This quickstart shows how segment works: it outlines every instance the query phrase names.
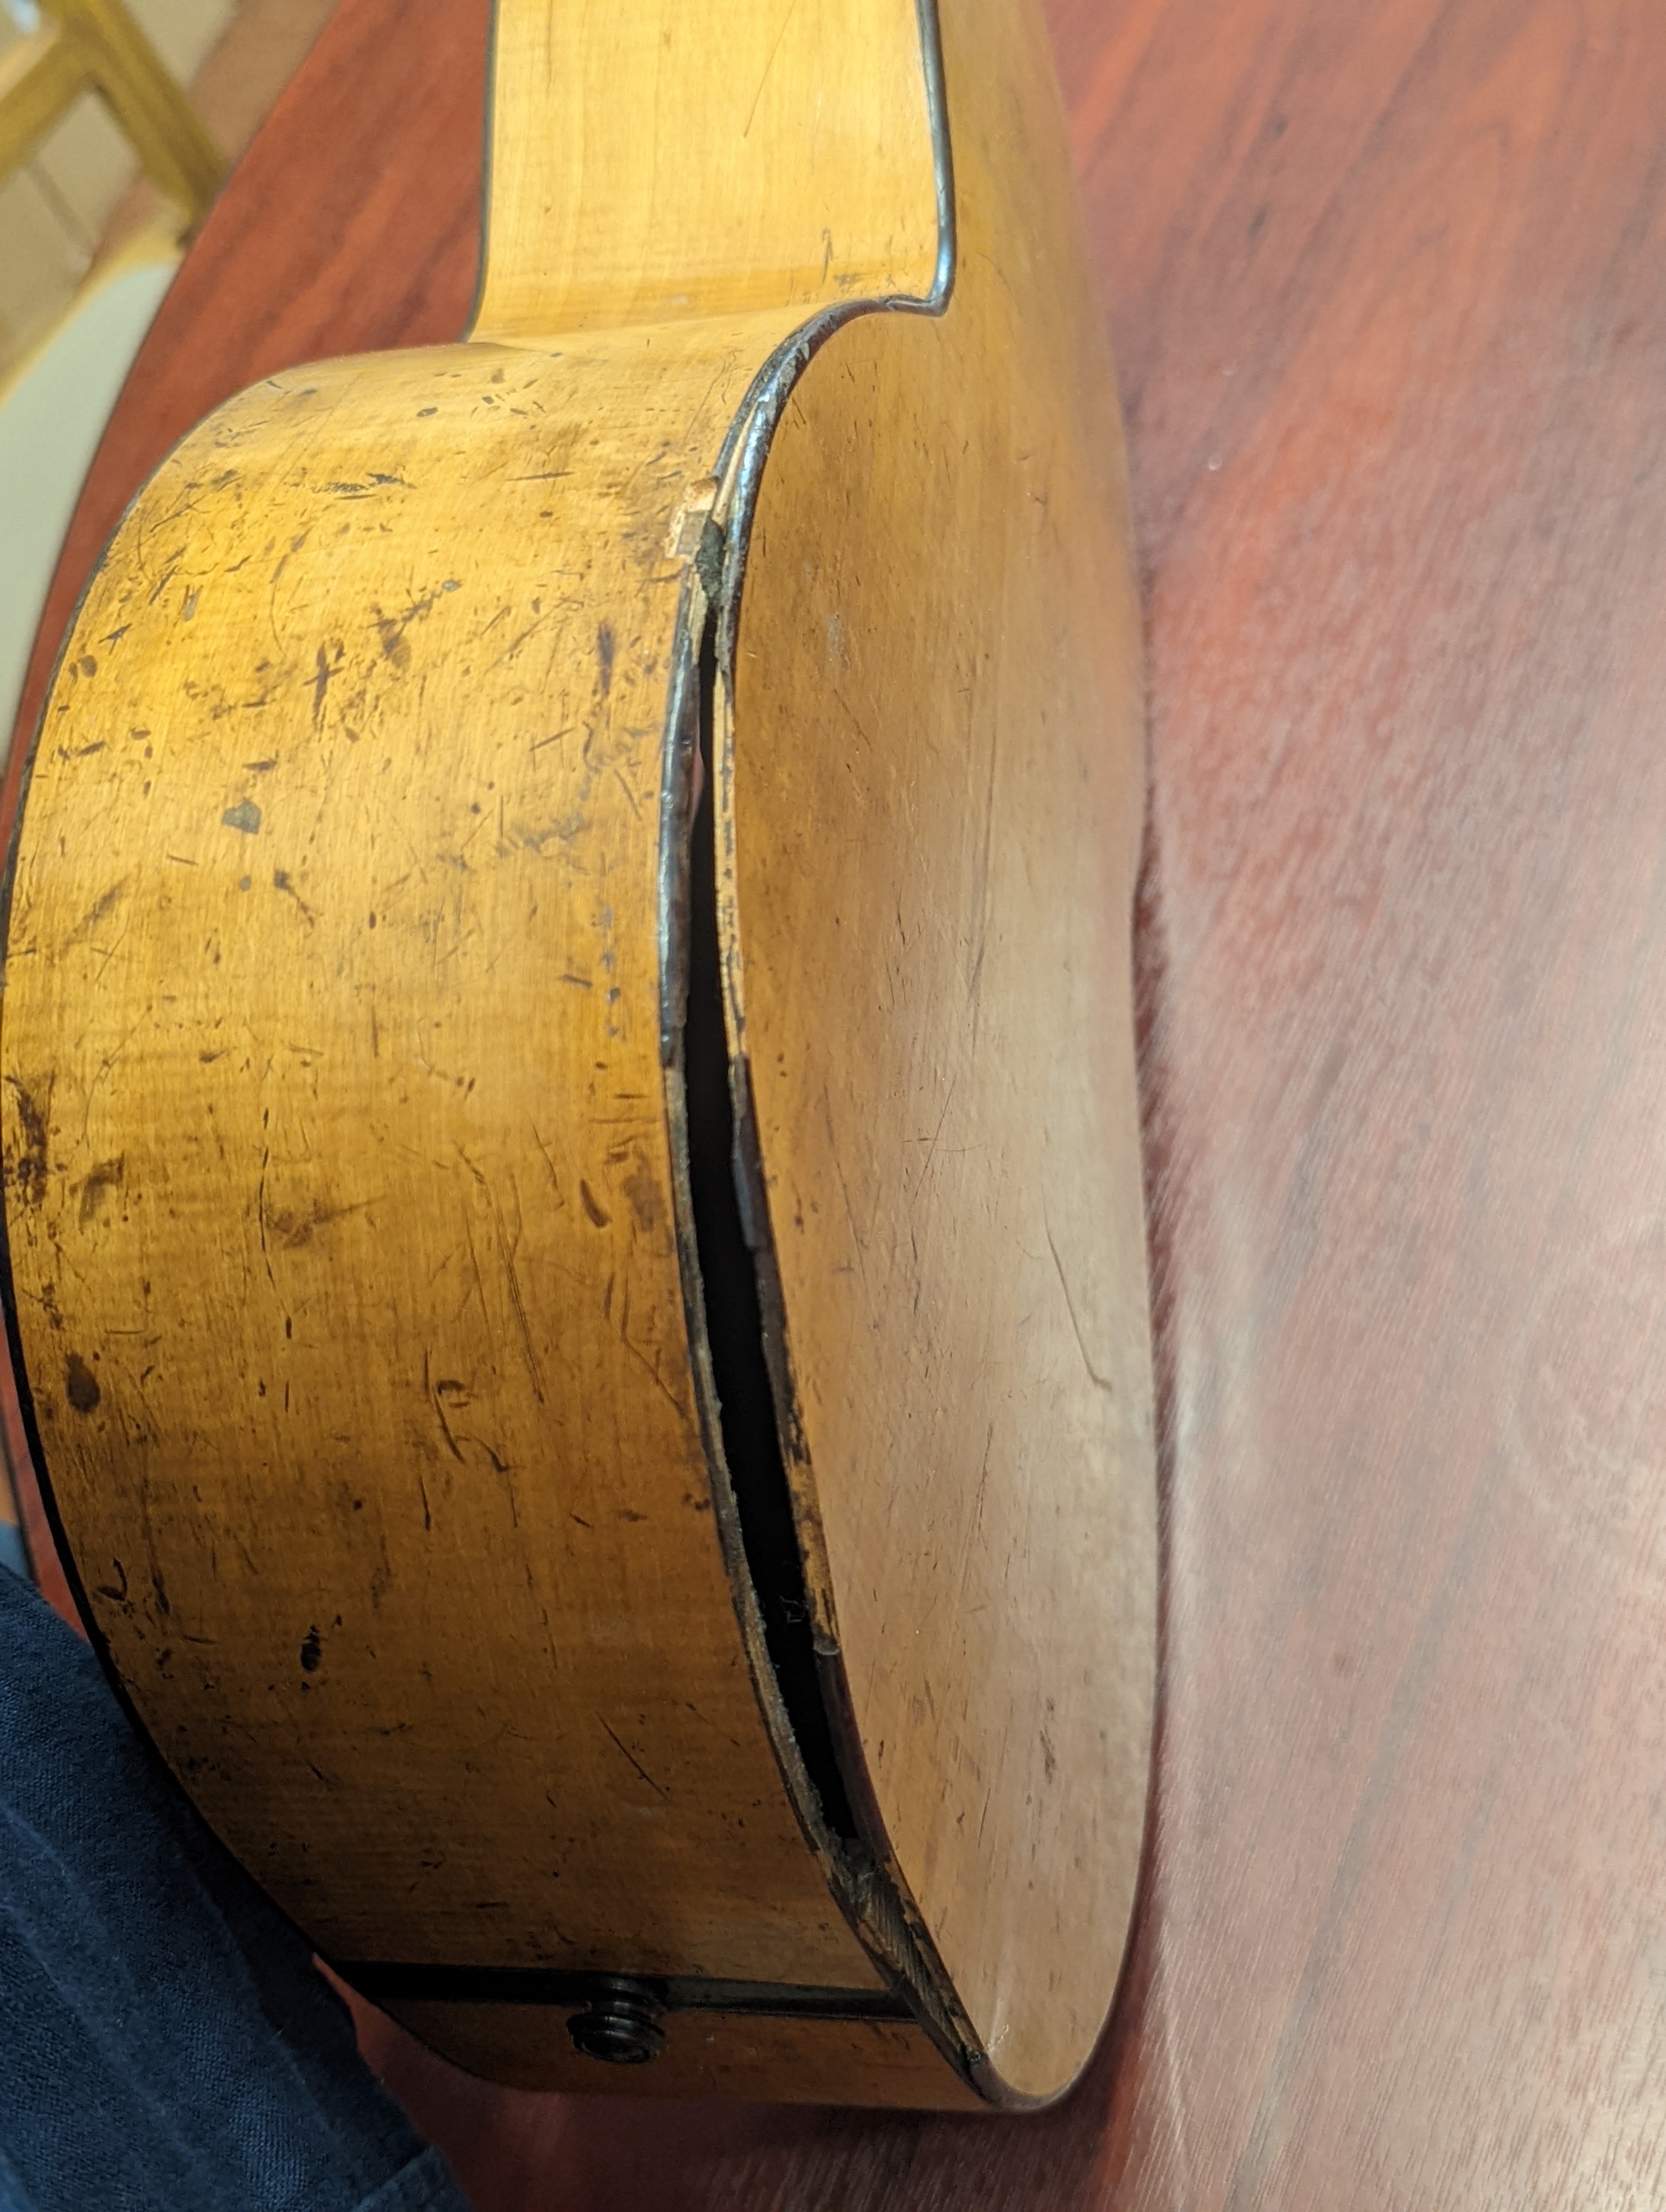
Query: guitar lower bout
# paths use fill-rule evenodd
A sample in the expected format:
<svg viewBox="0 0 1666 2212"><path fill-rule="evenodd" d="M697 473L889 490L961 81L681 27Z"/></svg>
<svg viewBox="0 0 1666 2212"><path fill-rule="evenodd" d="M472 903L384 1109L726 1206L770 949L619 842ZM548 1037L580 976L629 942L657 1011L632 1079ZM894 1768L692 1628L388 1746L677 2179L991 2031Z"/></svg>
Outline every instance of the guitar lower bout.
<svg viewBox="0 0 1666 2212"><path fill-rule="evenodd" d="M1128 933L1144 796L1139 628L1113 372L1083 264L1047 45L1031 10L988 0L832 0L821 10L619 9L500 0L485 276L473 335L459 345L322 363L241 393L183 442L134 503L88 591L41 722L10 882L0 1061L7 1312L31 1443L92 1634L135 1717L204 1816L347 1980L465 2067L520 2085L1021 2110L1058 2096L1085 2064L1116 1986L1144 1826L1154 1656L1155 1477Z"/></svg>

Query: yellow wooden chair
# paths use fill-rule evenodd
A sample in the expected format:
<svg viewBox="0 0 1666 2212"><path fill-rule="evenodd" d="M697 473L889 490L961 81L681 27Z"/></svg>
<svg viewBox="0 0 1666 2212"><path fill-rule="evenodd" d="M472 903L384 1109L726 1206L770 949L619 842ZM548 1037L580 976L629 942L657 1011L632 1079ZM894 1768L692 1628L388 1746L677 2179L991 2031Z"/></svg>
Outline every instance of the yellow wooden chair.
<svg viewBox="0 0 1666 2212"><path fill-rule="evenodd" d="M185 210L191 222L199 221L223 181L225 164L189 102L120 0L41 0L38 27L0 59L0 174L21 166L82 94L91 91L100 99L132 146L143 167L167 198Z"/></svg>

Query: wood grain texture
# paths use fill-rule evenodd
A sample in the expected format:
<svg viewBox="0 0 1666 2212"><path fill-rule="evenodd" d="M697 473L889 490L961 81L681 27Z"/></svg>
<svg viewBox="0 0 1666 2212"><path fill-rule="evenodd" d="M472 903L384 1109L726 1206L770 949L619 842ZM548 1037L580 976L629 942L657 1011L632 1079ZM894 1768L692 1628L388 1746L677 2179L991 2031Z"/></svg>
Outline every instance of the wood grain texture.
<svg viewBox="0 0 1666 2212"><path fill-rule="evenodd" d="M376 7L349 4L331 18L328 43L296 75L237 171L236 187L216 204L167 297L167 314L139 351L71 521L46 602L14 727L32 732L67 627L90 569L129 501L172 447L213 409L253 380L326 355L455 339L466 324L477 276L488 6L415 0L401 13L398 37ZM3 1412L33 1556L46 1586L68 1619L77 1618L27 1462L21 1421L8 1375ZM28 747L11 744L0 789L0 817L14 821ZM264 235L272 210L281 204L291 228L280 241ZM345 252L320 259L319 240L334 240Z"/></svg>
<svg viewBox="0 0 1666 2212"><path fill-rule="evenodd" d="M1155 1480L1128 939L1145 789L1142 669L1115 377L1097 305L1085 292L1063 128L1040 18L956 0L942 15L958 222L956 285L945 316L865 318L808 365L775 433L752 523L733 658L733 725L718 772L732 865L725 929L733 1019L746 1061L780 1283L781 1358L822 1646L840 1655L856 1747L898 1875L994 2068L1018 2092L1040 2098L1080 2070L1103 2026L1121 1960L1144 1823L1154 1650Z"/></svg>
<svg viewBox="0 0 1666 2212"><path fill-rule="evenodd" d="M681 605L698 536L678 526L756 374L802 317L796 270L754 273L752 312L588 331L531 352L476 344L320 364L262 380L185 439L128 514L82 605L38 744L10 908L5 1086L10 1266L34 1411L91 1610L134 1706L211 1822L332 1957L576 1967L872 1989L879 1977L844 1922L786 1792L736 1617L694 1395L661 1046L660 878L668 745ZM845 23L856 52L886 23L913 38L915 233L935 240L933 175L917 24L902 0ZM641 161L631 82L604 70L586 141L603 181ZM814 85L776 42L786 109L757 117L753 198ZM675 201L696 237L733 216L736 177L688 171ZM523 246L536 186L499 177L488 236ZM836 298L847 270L829 246L819 271Z"/></svg>
<svg viewBox="0 0 1666 2212"><path fill-rule="evenodd" d="M236 187L217 201L167 297L166 315L137 356L67 534L13 727L33 731L58 648L88 573L131 497L173 446L225 398L261 377L321 357L458 339L467 322L477 272L487 24L486 1L409 0L396 36L385 15L350 0L330 20L328 45L295 75L236 171ZM11 819L27 748L11 745L3 805ZM268 234L279 206L283 234Z"/></svg>
<svg viewBox="0 0 1666 2212"><path fill-rule="evenodd" d="M4 1106L9 1259L36 1419L92 1611L135 1707L211 1823L332 1958L587 1966L842 1987L878 1982L805 1845L754 1694L716 1530L686 1339L662 1074L657 915L660 784L683 560L666 551L682 495L706 473L756 367L780 332L690 324L565 341L558 355L472 345L351 360L262 380L184 441L133 507L85 600L38 747L9 911Z"/></svg>
<svg viewBox="0 0 1666 2212"><path fill-rule="evenodd" d="M501 9L496 33L489 241L475 334L494 339L791 306L805 311L840 300L926 295L931 289L939 246L933 157L915 9L883 0L733 7L716 14L669 0L597 10L544 0Z"/></svg>
<svg viewBox="0 0 1666 2212"><path fill-rule="evenodd" d="M1 1080L9 1322L87 1618L137 1716L209 1821L331 1960L462 1968L552 1967L861 1991L898 1978L942 2048L992 2101L1045 2102L1075 2077L1103 2025L1125 1942L1145 1798L1152 1687L1153 1469L1128 930L1143 794L1139 653L1113 374L1082 272L1050 58L1036 18L947 10L942 110L935 17L894 0L751 24L761 87L746 104L712 25L501 2L483 336L267 375L189 434L134 501L87 590L43 714L9 884ZM722 940L733 1049L755 1062L785 1294L793 1504L737 1425L775 1418L706 1322L752 1272L745 1243L719 1263L712 1209L735 1210L728 1130L701 1137L705 933ZM842 1779L814 1675L793 1690L757 1564L757 1483L775 1480L811 1551L808 1669L845 1670ZM688 894L701 656L708 602L721 628L721 890ZM779 2094L873 2095L884 2079L863 2039L806 2028L785 2039ZM835 766L841 682L875 729L876 769L851 787ZM877 1001L866 978L891 939L892 899L922 946ZM960 1113L924 1206L915 1125ZM920 604L921 536L976 546ZM899 2082L911 2104L940 2063L911 2031ZM847 1162L860 1207L805 1231ZM818 934L830 894L879 942ZM856 1083L832 1103L822 1006ZM860 856L861 881L816 878L818 852ZM759 989L742 1002L736 892ZM899 784L876 764L903 743L920 769ZM804 324L855 297L856 322Z"/></svg>
<svg viewBox="0 0 1666 2212"><path fill-rule="evenodd" d="M362 2039L492 2212L659 2207L1116 2208L1651 2206L1661 2199L1666 2087L1655 1975L1666 1917L1659 1613L1666 1249L1660 1235L1663 934L1657 884L1666 799L1656 726L1662 623L1666 47L1653 12L1613 0L1395 0L1354 12L1313 0L1053 0L1050 19L1122 381L1148 604L1154 790L1142 920L1145 1070L1167 1496L1163 1705L1145 1900L1117 2019L1084 2088L1053 2115L985 2124L539 2098L465 2082L368 2012ZM257 316L263 256L318 250L276 194L240 202L235 180L198 252L233 217L255 239L197 265ZM350 4L313 59L320 103L362 82L374 8ZM201 331L166 310L141 369L152 392L202 375ZM453 223L471 183L462 163L401 210L415 261ZM257 152L307 190L337 174L293 106ZM350 318L384 265L333 239L320 276ZM113 448L88 495L119 505L135 483Z"/></svg>

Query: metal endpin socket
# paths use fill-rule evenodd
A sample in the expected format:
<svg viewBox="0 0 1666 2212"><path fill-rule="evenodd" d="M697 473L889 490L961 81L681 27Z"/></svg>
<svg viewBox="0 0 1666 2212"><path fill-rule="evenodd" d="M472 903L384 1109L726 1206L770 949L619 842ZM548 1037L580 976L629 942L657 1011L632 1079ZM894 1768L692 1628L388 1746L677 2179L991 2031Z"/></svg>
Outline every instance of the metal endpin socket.
<svg viewBox="0 0 1666 2212"><path fill-rule="evenodd" d="M657 2022L666 2008L652 1985L628 1976L597 1976L587 2008L569 2018L568 2029L575 2047L582 2054L613 2064L638 2065L648 2063L664 2050L666 2039Z"/></svg>

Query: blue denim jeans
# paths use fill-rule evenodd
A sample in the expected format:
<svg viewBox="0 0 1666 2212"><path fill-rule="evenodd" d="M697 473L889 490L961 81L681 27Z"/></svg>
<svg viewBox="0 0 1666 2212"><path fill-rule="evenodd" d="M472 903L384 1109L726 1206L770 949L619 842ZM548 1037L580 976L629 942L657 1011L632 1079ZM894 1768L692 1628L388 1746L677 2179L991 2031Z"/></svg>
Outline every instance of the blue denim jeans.
<svg viewBox="0 0 1666 2212"><path fill-rule="evenodd" d="M425 2146L358 2055L350 2013L311 1965L310 1948L210 1834L130 1729L89 1651L27 1583L0 1566L0 2212L466 2212L465 2201L438 2150Z"/></svg>

